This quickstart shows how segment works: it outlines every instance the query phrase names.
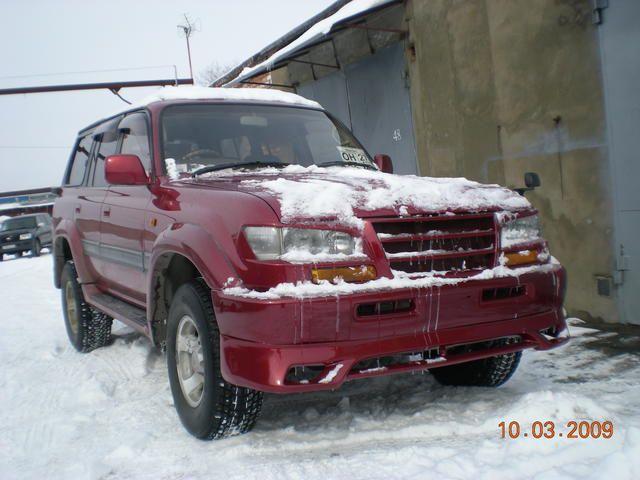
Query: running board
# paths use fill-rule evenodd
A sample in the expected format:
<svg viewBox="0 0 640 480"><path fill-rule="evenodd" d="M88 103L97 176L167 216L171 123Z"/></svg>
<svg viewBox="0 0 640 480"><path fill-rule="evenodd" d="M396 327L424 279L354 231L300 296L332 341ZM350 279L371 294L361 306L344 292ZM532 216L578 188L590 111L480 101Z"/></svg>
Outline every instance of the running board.
<svg viewBox="0 0 640 480"><path fill-rule="evenodd" d="M128 303L108 294L102 293L97 293L86 298L89 303L101 311L110 316L129 325L139 331L147 334L147 318L145 310Z"/></svg>

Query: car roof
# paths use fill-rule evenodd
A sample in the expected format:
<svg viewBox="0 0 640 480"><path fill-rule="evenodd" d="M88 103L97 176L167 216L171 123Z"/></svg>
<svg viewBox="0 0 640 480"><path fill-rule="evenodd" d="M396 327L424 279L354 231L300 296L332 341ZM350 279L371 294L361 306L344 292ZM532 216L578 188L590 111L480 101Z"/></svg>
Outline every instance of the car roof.
<svg viewBox="0 0 640 480"><path fill-rule="evenodd" d="M176 104L200 102L207 103L232 103L303 107L323 110L322 106L316 102L295 94L267 88L215 88L190 86L192 87L163 87L153 94L143 99L125 110L99 120L80 130L79 135L84 135L97 126L103 123L129 113L146 109L159 104Z"/></svg>

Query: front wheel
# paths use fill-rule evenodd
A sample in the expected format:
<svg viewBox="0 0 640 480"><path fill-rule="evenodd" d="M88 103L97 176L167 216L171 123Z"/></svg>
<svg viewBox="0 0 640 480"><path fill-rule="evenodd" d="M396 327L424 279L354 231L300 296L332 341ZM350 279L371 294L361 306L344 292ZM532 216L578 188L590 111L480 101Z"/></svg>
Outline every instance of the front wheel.
<svg viewBox="0 0 640 480"><path fill-rule="evenodd" d="M34 257L39 257L42 249L41 243L40 243L39 239L35 239L34 242L31 254L33 258Z"/></svg>
<svg viewBox="0 0 640 480"><path fill-rule="evenodd" d="M177 290L170 307L167 329L167 355L169 379L175 406L180 419L187 431L197 438L211 440L247 432L254 426L262 405L263 396L260 392L230 384L223 379L220 368L220 343L219 332L212 305L210 291L200 279L185 284Z"/></svg>
<svg viewBox="0 0 640 480"><path fill-rule="evenodd" d="M496 356L455 365L431 369L430 372L439 383L443 385L458 386L474 386L497 387L507 382L515 372L519 364L523 352L519 351ZM502 346L512 342L508 339L487 342L485 347Z"/></svg>

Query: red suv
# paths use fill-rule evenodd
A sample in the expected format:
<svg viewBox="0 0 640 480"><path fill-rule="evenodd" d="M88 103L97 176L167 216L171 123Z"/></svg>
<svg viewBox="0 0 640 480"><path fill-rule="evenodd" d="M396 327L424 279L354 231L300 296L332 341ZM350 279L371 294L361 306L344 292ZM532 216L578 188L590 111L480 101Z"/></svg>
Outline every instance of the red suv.
<svg viewBox="0 0 640 480"><path fill-rule="evenodd" d="M372 158L346 128L315 103L292 94L262 89L167 88L137 107L91 125L80 132L54 208L54 281L61 290L66 329L73 346L83 353L108 344L113 317L131 326L167 351L169 378L177 412L186 429L196 437L211 439L248 431L256 423L264 392L283 393L336 389L347 380L427 369L445 385L501 386L514 372L524 348L543 350L565 343L568 337L562 306L565 288L565 270L551 257L539 231L537 215L523 196L495 185L483 185L463 179L442 179L393 175L391 160L385 154Z"/></svg>

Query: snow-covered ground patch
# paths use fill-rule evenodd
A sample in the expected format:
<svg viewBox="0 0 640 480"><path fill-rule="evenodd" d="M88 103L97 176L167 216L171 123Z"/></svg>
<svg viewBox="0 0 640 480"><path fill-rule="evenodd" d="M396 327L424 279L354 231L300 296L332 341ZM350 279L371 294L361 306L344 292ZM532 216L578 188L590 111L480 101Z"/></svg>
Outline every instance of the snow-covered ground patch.
<svg viewBox="0 0 640 480"><path fill-rule="evenodd" d="M240 479L413 479L426 478L455 479L640 479L640 370L639 339L575 326L578 335L566 347L549 352L527 352L513 379L499 389L452 388L439 386L428 373L353 381L339 391L281 396L267 395L263 413L253 433L218 442L199 442L183 430L173 407L166 374L165 357L150 346L150 342L116 323L114 344L86 355L75 352L66 338L57 290L51 284L51 255L7 261L0 263L3 320L0 326L0 479L94 479L98 478L175 479L209 478ZM555 421L558 430L566 433L569 420L613 421L615 435L610 439L501 439L498 424L516 420L528 429L534 421Z"/></svg>

